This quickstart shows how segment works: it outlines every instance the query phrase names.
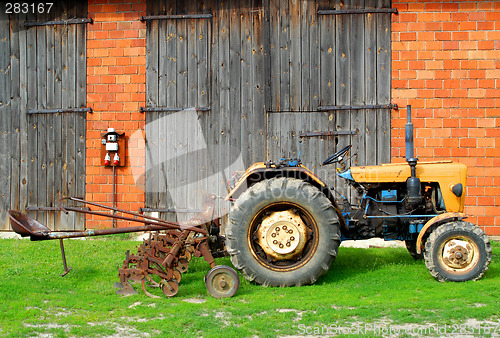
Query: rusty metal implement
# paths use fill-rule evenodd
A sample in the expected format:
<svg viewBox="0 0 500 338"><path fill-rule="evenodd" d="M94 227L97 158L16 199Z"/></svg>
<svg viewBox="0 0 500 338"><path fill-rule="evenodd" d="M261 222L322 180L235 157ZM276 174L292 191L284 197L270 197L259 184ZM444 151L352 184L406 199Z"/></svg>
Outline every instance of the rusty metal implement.
<svg viewBox="0 0 500 338"><path fill-rule="evenodd" d="M63 239L149 231L149 238L144 240L137 250L137 254L131 254L128 250L122 266L119 270L120 282L114 284L120 289L115 293L122 295L129 295L137 293L130 282L139 282L145 294L151 297L157 297L147 291L145 287L159 287L167 297L175 296L178 292L182 274L186 272L192 256L203 257L212 269L205 277L205 282L208 292L215 298L233 297L239 286L239 278L235 270L227 266L215 264L214 256L218 257L227 254L224 249L224 237L219 235L219 219L214 216L214 196L208 196L200 216L193 218L186 223L177 223L96 203L73 197L65 197L58 201L57 208L63 212L78 212L134 222L144 223L140 226L106 229L93 229L76 232L53 232L44 225L26 215L10 209L9 214L12 229L23 237L30 237L32 241L51 240L59 239L64 268L63 277L71 270L67 265L63 243ZM112 211L113 213L63 206L65 200L81 203Z"/></svg>

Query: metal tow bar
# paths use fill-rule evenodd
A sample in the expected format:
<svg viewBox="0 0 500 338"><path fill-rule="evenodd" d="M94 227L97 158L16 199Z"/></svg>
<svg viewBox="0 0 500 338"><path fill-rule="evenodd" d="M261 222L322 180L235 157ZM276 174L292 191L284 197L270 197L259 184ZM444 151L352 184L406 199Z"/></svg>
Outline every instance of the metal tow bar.
<svg viewBox="0 0 500 338"><path fill-rule="evenodd" d="M29 236L32 241L51 240L59 239L64 268L64 272L60 276L66 275L72 268L68 268L66 260L63 239L149 231L149 236L137 249L137 254L131 254L128 250L122 266L119 270L119 282L114 284L119 289L116 293L124 296L136 294L136 290L132 287L131 282L140 283L143 291L149 297L158 298L146 290L146 287L159 287L168 298L177 294L182 276L187 270L192 256L201 257L210 265L211 269L205 277L205 282L208 292L215 298L233 297L239 288L239 277L235 270L228 266L215 264L214 255L226 254L224 250L220 251L225 239L219 235L219 219L214 217L214 196L208 196L200 216L192 219L186 223L177 223L96 203L73 197L67 197L60 199L57 203L57 209L65 213L72 212L84 213L133 222L143 223L142 226L106 229L94 229L76 232L52 232L49 228L30 217L17 211L10 210L9 215L12 229L23 237ZM93 206L114 212L111 213L65 206L61 203L67 200Z"/></svg>

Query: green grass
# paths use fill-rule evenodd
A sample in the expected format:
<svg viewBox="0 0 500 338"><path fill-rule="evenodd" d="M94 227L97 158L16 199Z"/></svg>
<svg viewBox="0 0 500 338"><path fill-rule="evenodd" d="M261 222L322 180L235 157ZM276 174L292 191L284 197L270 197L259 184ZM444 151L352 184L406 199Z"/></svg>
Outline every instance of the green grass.
<svg viewBox="0 0 500 338"><path fill-rule="evenodd" d="M209 296L204 286L203 277L210 269L202 259L192 259L188 273L183 275L179 292L175 298L151 299L142 294L126 297L117 296L112 284L118 280L117 269L122 263L125 251L130 248L133 253L138 242L123 240L70 240L65 242L68 263L73 269L66 277L59 277L62 267L58 241L36 242L0 239L0 336L34 336L45 334L56 336L142 336L147 333L153 336L180 335L212 337L229 336L250 336L271 337L283 335L334 333L336 327L352 328L361 327L360 333L375 335L382 332L365 330L376 325L384 329L390 326L413 325L421 329L435 324L441 328L448 325L446 333L459 332L461 328L472 330L469 326L471 319L495 324L496 334L500 333L500 290L500 244L494 243L493 258L489 269L481 281L460 283L439 283L429 274L422 261L414 261L404 248L340 249L339 256L329 272L314 285L290 288L267 288L251 284L242 277L240 289L233 299L217 300ZM231 265L228 258L217 259L218 264ZM190 303L183 300L194 298L201 299L204 303ZM160 290L150 290L160 296Z"/></svg>

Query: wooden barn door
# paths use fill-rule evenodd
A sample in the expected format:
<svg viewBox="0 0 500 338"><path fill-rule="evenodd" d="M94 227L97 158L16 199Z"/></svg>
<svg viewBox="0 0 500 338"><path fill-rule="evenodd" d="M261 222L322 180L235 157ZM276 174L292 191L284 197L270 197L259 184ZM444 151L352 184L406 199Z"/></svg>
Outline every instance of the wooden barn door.
<svg viewBox="0 0 500 338"><path fill-rule="evenodd" d="M348 196L348 189L335 179L333 167L320 167L320 163L329 156L347 145L353 144L351 165L366 165L390 162L390 94L391 84L390 59L391 17L390 0L368 1L361 0L311 1L283 0L271 0L270 12L271 42L271 108L268 112L268 155L271 160L283 157L297 157L299 150L299 140L302 140L301 149L302 162L330 185L334 185Z"/></svg>
<svg viewBox="0 0 500 338"><path fill-rule="evenodd" d="M67 215L55 210L55 202L63 196L85 196L85 152L86 108L86 20L87 7L85 3L67 1L54 4L48 14L11 14L1 13L0 24L1 39L0 54L1 71L0 76L0 176L2 199L0 203L0 229L9 230L7 209L15 209L27 213L52 229L59 230L80 230L85 228L85 217L81 215Z"/></svg>
<svg viewBox="0 0 500 338"><path fill-rule="evenodd" d="M188 3L171 0L148 0L147 21L147 107L142 108L146 115L146 210L184 214L187 218L199 209L203 193L214 193L223 196L226 192L226 182L235 170L243 170L255 162L298 156L300 139L302 139L302 162L331 184L335 186L334 168L318 166L324 159L347 144L353 144L353 165L372 164L390 161L390 69L390 1L263 0L195 1ZM191 188L179 194L179 188L190 184ZM227 206L222 206L217 211L227 213Z"/></svg>

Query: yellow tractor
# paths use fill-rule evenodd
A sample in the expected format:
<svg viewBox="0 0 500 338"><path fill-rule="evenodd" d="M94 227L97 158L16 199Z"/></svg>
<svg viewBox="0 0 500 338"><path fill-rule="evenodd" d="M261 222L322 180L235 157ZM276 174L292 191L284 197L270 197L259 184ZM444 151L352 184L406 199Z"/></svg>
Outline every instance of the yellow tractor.
<svg viewBox="0 0 500 338"><path fill-rule="evenodd" d="M411 107L407 106L408 121L405 127L406 137L406 163L385 164L373 166L346 167L351 146L343 148L325 160L322 165L340 163L342 168L337 174L347 182L359 195L357 203L352 203L333 188L328 186L315 174L300 163L300 159L285 159L275 162L256 163L249 168L235 181L227 198L234 201L226 228L226 246L233 264L249 280L267 286L289 286L311 284L328 271L337 254L341 241L365 239L377 237L387 240L403 240L414 259L423 259L432 276L441 281L465 281L480 279L487 269L491 258L491 248L488 238L478 226L465 221L464 207L467 169L465 165L449 161L431 162L418 162L413 153L413 125L411 121Z"/></svg>

